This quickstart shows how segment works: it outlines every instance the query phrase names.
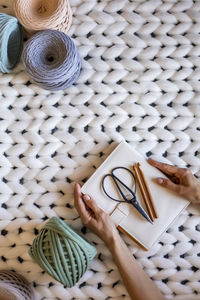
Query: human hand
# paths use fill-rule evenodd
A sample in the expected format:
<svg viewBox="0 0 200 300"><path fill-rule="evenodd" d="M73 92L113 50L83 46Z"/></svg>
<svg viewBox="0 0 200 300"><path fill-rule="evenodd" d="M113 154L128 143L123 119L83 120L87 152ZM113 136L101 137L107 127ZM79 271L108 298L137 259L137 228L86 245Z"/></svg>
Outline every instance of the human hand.
<svg viewBox="0 0 200 300"><path fill-rule="evenodd" d="M83 224L96 234L106 243L108 247L111 246L112 240L119 237L119 235L118 231L116 228L109 215L106 213L100 208L97 205L93 198L88 195L84 194L81 193L80 186L77 182L74 189L75 207L79 214L81 218Z"/></svg>
<svg viewBox="0 0 200 300"><path fill-rule="evenodd" d="M162 163L149 158L148 163L155 167L164 173L169 179L160 178L157 178L157 182L158 184L176 192L176 193L194 203L200 203L200 181L186 168L180 168L167 164Z"/></svg>

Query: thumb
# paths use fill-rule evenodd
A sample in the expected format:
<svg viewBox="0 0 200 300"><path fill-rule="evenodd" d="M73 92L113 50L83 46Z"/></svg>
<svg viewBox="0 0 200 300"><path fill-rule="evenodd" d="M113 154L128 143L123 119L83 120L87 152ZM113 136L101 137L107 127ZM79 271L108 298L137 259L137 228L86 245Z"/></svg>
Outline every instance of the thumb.
<svg viewBox="0 0 200 300"><path fill-rule="evenodd" d="M161 178L159 178L161 177L157 178L157 183L162 186L167 188L168 189L177 193L180 193L181 187L181 186L174 183L170 180L169 179Z"/></svg>
<svg viewBox="0 0 200 300"><path fill-rule="evenodd" d="M83 198L87 206L93 211L96 216L98 215L99 211L100 210L98 206L94 200L93 198L86 194L83 196Z"/></svg>

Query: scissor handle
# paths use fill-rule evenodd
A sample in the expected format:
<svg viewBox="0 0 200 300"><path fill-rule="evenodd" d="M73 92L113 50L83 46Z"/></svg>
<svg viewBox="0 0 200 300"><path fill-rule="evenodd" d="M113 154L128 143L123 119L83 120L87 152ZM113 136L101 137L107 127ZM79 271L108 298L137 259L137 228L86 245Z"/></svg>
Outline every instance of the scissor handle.
<svg viewBox="0 0 200 300"><path fill-rule="evenodd" d="M107 197L108 197L113 200L119 202L125 202L120 200L119 200L112 197L107 193L104 186L104 182L106 178L106 177L110 177L115 181L114 182L116 181L113 179L113 176L112 174L107 174L103 177L102 184L102 188Z"/></svg>
<svg viewBox="0 0 200 300"><path fill-rule="evenodd" d="M102 183L102 187L105 194L111 199L118 202L123 202L125 201L129 203L134 203L136 200L136 194L135 196L136 190L136 179L134 175L128 168L122 167L115 167L111 172L111 174L106 174L103 179ZM118 169L123 169L129 172L132 176L134 180L135 184L135 192L134 192L122 181L114 174L114 171ZM120 194L124 200L124 201L119 200L112 197L107 193L104 186L104 182L107 176L108 177L110 176L112 178ZM118 183L118 182L128 190L131 194L133 196L132 199L129 200L124 194Z"/></svg>
<svg viewBox="0 0 200 300"><path fill-rule="evenodd" d="M119 169L123 169L129 172L134 180L135 188L134 195L136 192L136 186L137 184L135 176L131 170L125 167L114 167L116 168L112 169L111 174L119 181L122 186L124 186L128 191L129 189L129 191L132 195L133 193L132 189L131 189L117 177L114 173L115 170Z"/></svg>

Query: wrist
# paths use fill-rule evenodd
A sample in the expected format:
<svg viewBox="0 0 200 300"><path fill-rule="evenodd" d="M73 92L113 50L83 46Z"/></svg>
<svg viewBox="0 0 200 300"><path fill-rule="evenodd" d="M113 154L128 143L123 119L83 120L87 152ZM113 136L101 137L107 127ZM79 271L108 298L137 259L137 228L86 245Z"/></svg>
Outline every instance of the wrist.
<svg viewBox="0 0 200 300"><path fill-rule="evenodd" d="M118 246L119 248L119 245L121 245L123 241L118 231L119 230L116 230L109 239L106 243L107 246L112 253Z"/></svg>

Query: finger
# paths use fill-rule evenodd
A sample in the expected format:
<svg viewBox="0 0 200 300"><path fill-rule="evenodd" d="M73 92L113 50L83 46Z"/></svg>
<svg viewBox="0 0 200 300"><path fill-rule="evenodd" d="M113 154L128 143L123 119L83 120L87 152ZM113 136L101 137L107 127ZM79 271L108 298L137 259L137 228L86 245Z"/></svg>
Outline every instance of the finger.
<svg viewBox="0 0 200 300"><path fill-rule="evenodd" d="M96 217L99 213L100 209L93 198L86 194L86 195L83 196L84 202L85 200L85 203L94 213Z"/></svg>
<svg viewBox="0 0 200 300"><path fill-rule="evenodd" d="M74 194L75 198L74 196L75 207L77 210L84 224L85 223L86 223L89 218L89 214L88 213L84 202L82 198L82 194L80 189L80 185L77 183L76 182L74 190Z"/></svg>
<svg viewBox="0 0 200 300"><path fill-rule="evenodd" d="M80 208L80 202L81 194L80 185L77 183L75 183L74 190L74 201L75 207L79 212Z"/></svg>
<svg viewBox="0 0 200 300"><path fill-rule="evenodd" d="M176 173L179 169L180 168L171 165L159 162L150 158L147 159L148 163L157 168L164 173L171 176L172 175Z"/></svg>
<svg viewBox="0 0 200 300"><path fill-rule="evenodd" d="M192 173L191 173L189 169L185 168L181 168L181 170L180 168L181 172L183 184L188 185L192 185L194 182L194 177Z"/></svg>
<svg viewBox="0 0 200 300"><path fill-rule="evenodd" d="M182 192L183 186L179 185L178 185L174 183L171 180L163 178L158 177L160 178L157 178L157 183L162 186L169 189L170 190L175 192L179 194L183 193Z"/></svg>
<svg viewBox="0 0 200 300"><path fill-rule="evenodd" d="M81 195L81 189L79 184L77 183L75 183L74 188L74 194L76 201Z"/></svg>

